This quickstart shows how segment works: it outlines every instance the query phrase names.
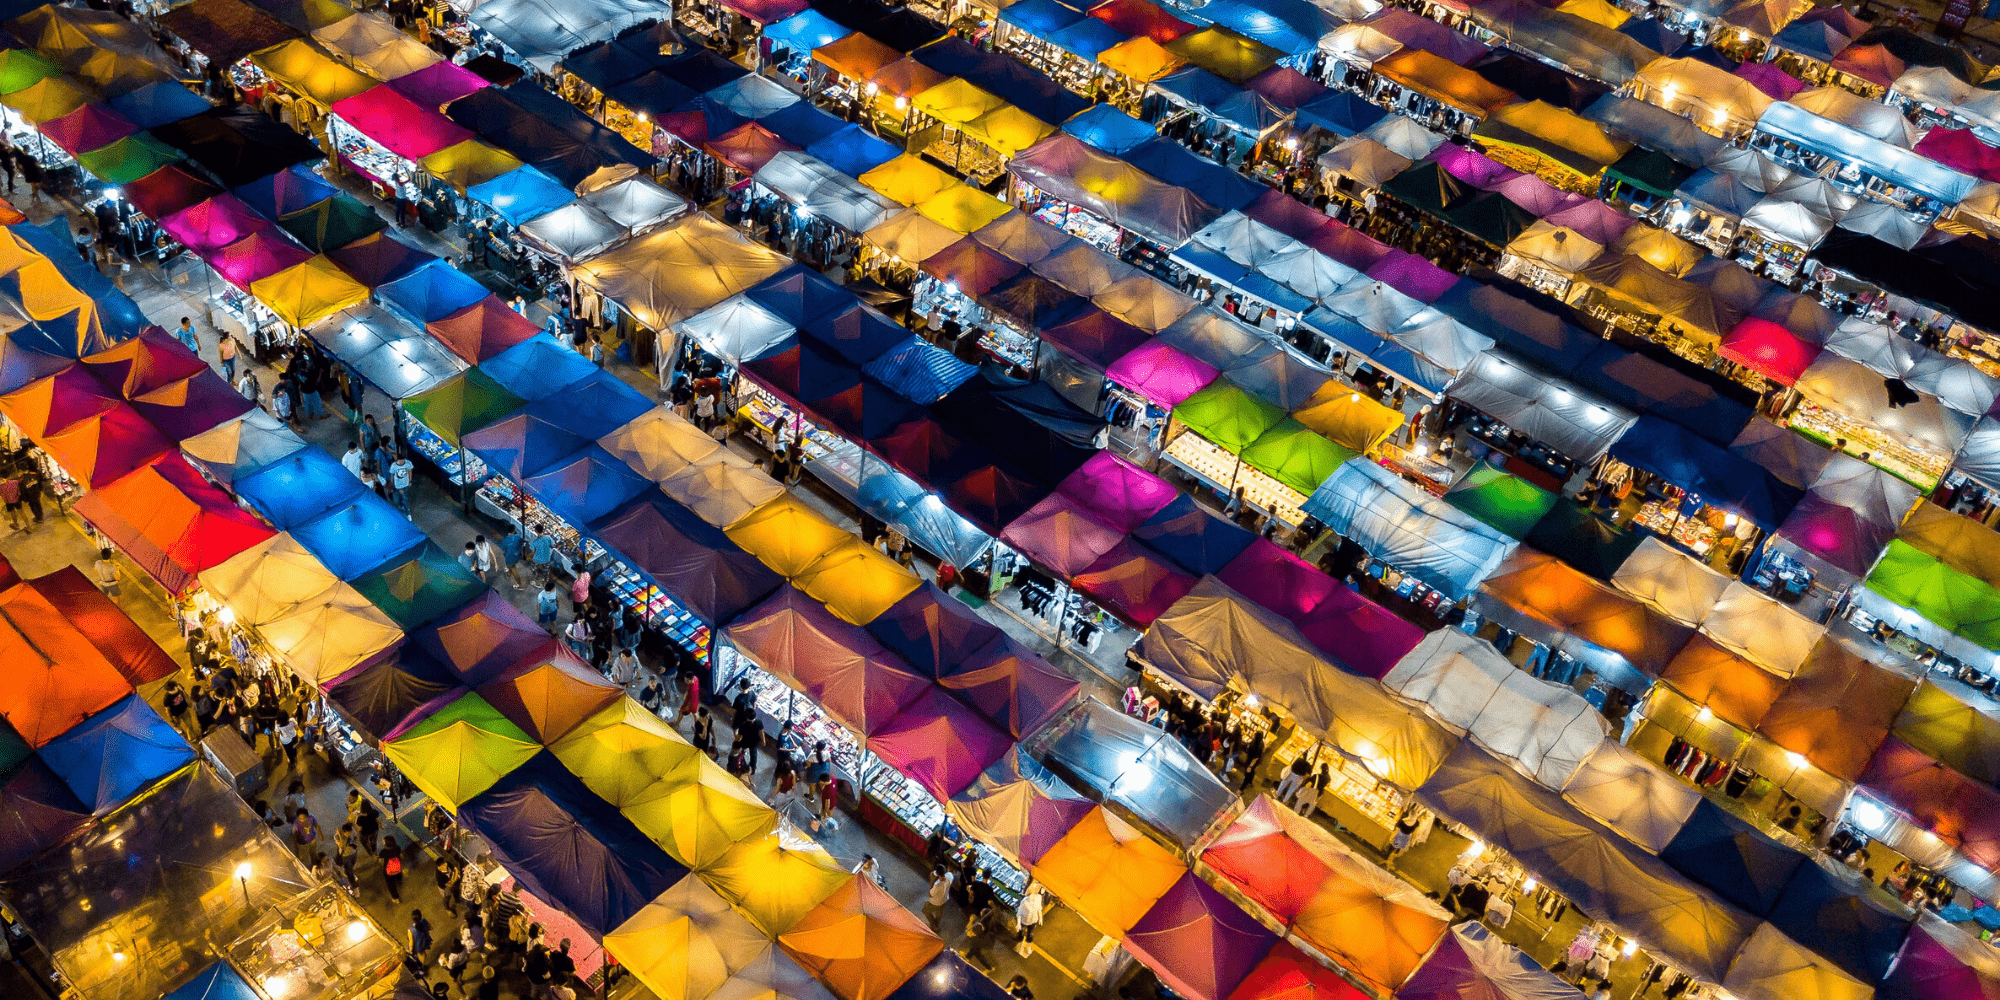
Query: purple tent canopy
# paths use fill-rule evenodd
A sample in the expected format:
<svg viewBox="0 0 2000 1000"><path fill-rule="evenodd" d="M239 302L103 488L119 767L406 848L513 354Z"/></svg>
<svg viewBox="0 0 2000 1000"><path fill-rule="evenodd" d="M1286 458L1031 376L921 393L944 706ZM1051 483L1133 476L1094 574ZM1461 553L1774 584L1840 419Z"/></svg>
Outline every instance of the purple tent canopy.
<svg viewBox="0 0 2000 1000"><path fill-rule="evenodd" d="M1111 365L1105 374L1109 379L1133 390L1150 401L1169 410L1215 380L1220 373L1217 369L1156 339L1145 344Z"/></svg>
<svg viewBox="0 0 2000 1000"><path fill-rule="evenodd" d="M936 687L932 687L866 741L869 750L943 801L965 789L1013 747L1013 740Z"/></svg>
<svg viewBox="0 0 2000 1000"><path fill-rule="evenodd" d="M1445 934L1436 948L1396 994L1398 1000L1458 1000L1470 996L1541 998L1582 997L1582 993L1547 972L1518 949L1494 936L1481 923L1461 923Z"/></svg>
<svg viewBox="0 0 2000 1000"><path fill-rule="evenodd" d="M1270 541L1261 538L1252 542L1244 551L1216 574L1220 581L1259 605L1289 621L1300 621L1340 586L1326 574Z"/></svg>
<svg viewBox="0 0 2000 1000"><path fill-rule="evenodd" d="M1243 552L1256 535L1201 508L1190 498L1182 495L1133 531L1132 538L1145 543L1151 551L1163 556L1193 575L1200 576L1218 571Z"/></svg>
<svg viewBox="0 0 2000 1000"><path fill-rule="evenodd" d="M1080 315L1043 329L1042 339L1095 366L1103 368L1145 344L1150 336L1145 332L1095 306Z"/></svg>
<svg viewBox="0 0 2000 1000"><path fill-rule="evenodd" d="M1423 640L1425 633L1421 628L1361 595L1336 582L1330 593L1316 606L1295 622L1303 636L1332 661L1350 672L1379 680Z"/></svg>
<svg viewBox="0 0 2000 1000"><path fill-rule="evenodd" d="M1607 246L1616 242L1637 220L1598 200L1586 199L1545 217L1544 221L1571 229L1591 241Z"/></svg>
<svg viewBox="0 0 2000 1000"><path fill-rule="evenodd" d="M90 808L43 762L31 757L0 785L0 873L8 873L60 841L91 820Z"/></svg>
<svg viewBox="0 0 2000 1000"><path fill-rule="evenodd" d="M1560 190L1535 175L1523 173L1505 180L1493 186L1492 190L1539 219L1585 200L1582 195Z"/></svg>
<svg viewBox="0 0 2000 1000"><path fill-rule="evenodd" d="M1035 864L1097 805L1065 784L1059 777L1016 747L980 775L977 782L947 802L947 809L960 825L979 834L983 839L1027 865Z"/></svg>
<svg viewBox="0 0 2000 1000"><path fill-rule="evenodd" d="M942 687L1016 738L1022 738L1066 706L1081 688L1076 680L1053 667L1045 659L1003 635L939 678Z"/></svg>
<svg viewBox="0 0 2000 1000"><path fill-rule="evenodd" d="M1760 91L1775 100L1786 101L1807 88L1806 84L1782 69L1774 63L1762 62L1748 62L1738 67L1736 74L1749 82Z"/></svg>
<svg viewBox="0 0 2000 1000"><path fill-rule="evenodd" d="M785 581L761 562L684 507L656 491L649 491L594 526L596 538L711 626L726 622L772 594Z"/></svg>
<svg viewBox="0 0 2000 1000"><path fill-rule="evenodd" d="M1004 635L998 627L979 617L973 610L928 581L865 626L868 633L907 662L915 671L935 677L953 672L975 654Z"/></svg>
<svg viewBox="0 0 2000 1000"><path fill-rule="evenodd" d="M763 668L809 696L836 721L866 736L885 726L931 687L930 680L910 671L905 664L858 627L834 617L819 601L788 585L726 629L735 647Z"/></svg>
<svg viewBox="0 0 2000 1000"><path fill-rule="evenodd" d="M1399 250L1391 250L1389 254L1365 270L1366 275L1426 304L1434 302L1459 281L1458 275L1441 267L1424 257Z"/></svg>
<svg viewBox="0 0 2000 1000"><path fill-rule="evenodd" d="M1122 538L1125 533L1097 519L1074 500L1061 494L1052 494L1006 527L1001 537L1004 542L1067 579L1080 573Z"/></svg>
<svg viewBox="0 0 2000 1000"><path fill-rule="evenodd" d="M328 687L327 693L347 717L360 725L363 730L379 739L405 728L414 720L429 715L421 710L430 704L438 707L467 693L467 689L457 685L448 672L427 658L413 656L381 661L344 675Z"/></svg>
<svg viewBox="0 0 2000 1000"><path fill-rule="evenodd" d="M1106 524L1124 532L1131 531L1178 496L1178 490L1170 483L1109 452L1099 452L1058 484L1056 491L1073 499Z"/></svg>
<svg viewBox="0 0 2000 1000"><path fill-rule="evenodd" d="M1426 159L1435 163L1452 176L1472 187L1490 191L1499 184L1519 175L1519 172L1505 166L1468 146L1444 142Z"/></svg>
<svg viewBox="0 0 2000 1000"><path fill-rule="evenodd" d="M1076 587L1123 618L1142 628L1149 625L1196 585L1198 578L1185 572L1163 556L1130 538L1121 541L1072 581Z"/></svg>
<svg viewBox="0 0 2000 1000"><path fill-rule="evenodd" d="M421 106L437 109L489 85L485 79L470 71L448 61L441 61L425 68L390 81L387 85L393 90Z"/></svg>
<svg viewBox="0 0 2000 1000"><path fill-rule="evenodd" d="M552 657L560 647L558 641L498 591L488 590L479 598L445 618L411 634L403 656L423 655L467 686L480 686L529 660Z"/></svg>
<svg viewBox="0 0 2000 1000"><path fill-rule="evenodd" d="M1225 1000L1275 945L1279 938L1237 905L1191 872L1184 874L1127 934L1126 948L1158 974L1176 992L1190 1000Z"/></svg>

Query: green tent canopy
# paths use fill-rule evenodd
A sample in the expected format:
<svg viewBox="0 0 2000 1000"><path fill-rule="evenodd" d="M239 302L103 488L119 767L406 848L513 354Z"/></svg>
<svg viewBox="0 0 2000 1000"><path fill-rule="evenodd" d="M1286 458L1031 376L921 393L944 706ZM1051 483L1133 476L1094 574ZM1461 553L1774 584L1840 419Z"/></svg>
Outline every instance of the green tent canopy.
<svg viewBox="0 0 2000 1000"><path fill-rule="evenodd" d="M60 69L33 51L22 49L0 50L0 94L11 94L27 88L44 79L62 75Z"/></svg>
<svg viewBox="0 0 2000 1000"><path fill-rule="evenodd" d="M417 787L454 813L465 801L486 790L536 754L541 746L478 694L468 693L381 746L383 751Z"/></svg>
<svg viewBox="0 0 2000 1000"><path fill-rule="evenodd" d="M406 399L403 404L409 414L453 446L459 445L461 437L515 413L526 405L526 401L508 391L478 368L472 368L429 391Z"/></svg>
<svg viewBox="0 0 2000 1000"><path fill-rule="evenodd" d="M1240 454L1244 462L1302 494L1310 495L1343 463L1357 457L1358 453L1331 441L1288 415L1274 424Z"/></svg>
<svg viewBox="0 0 2000 1000"><path fill-rule="evenodd" d="M32 750L4 718L0 718L0 776L11 774L13 770L30 756Z"/></svg>
<svg viewBox="0 0 2000 1000"><path fill-rule="evenodd" d="M183 159L182 153L146 134L134 134L99 149L80 154L77 158L79 163L94 176L109 184L125 184L145 176L165 165Z"/></svg>
<svg viewBox="0 0 2000 1000"><path fill-rule="evenodd" d="M1516 539L1521 539L1557 504L1557 496L1523 479L1482 463L1476 465L1444 495L1443 499L1449 504Z"/></svg>
<svg viewBox="0 0 2000 1000"><path fill-rule="evenodd" d="M278 224L309 249L320 253L343 247L386 228L386 224L373 210L347 194L338 194L283 217Z"/></svg>
<svg viewBox="0 0 2000 1000"><path fill-rule="evenodd" d="M1173 415L1179 422L1232 454L1238 454L1286 417L1284 411L1252 396L1224 380L1217 381L1188 397L1174 408Z"/></svg>
<svg viewBox="0 0 2000 1000"><path fill-rule="evenodd" d="M413 558L359 578L352 583L362 595L406 630L413 630L476 598L486 587L481 580L434 543L427 543Z"/></svg>
<svg viewBox="0 0 2000 1000"><path fill-rule="evenodd" d="M1605 170L1611 179L1629 184L1662 198L1670 198L1696 171L1677 162L1663 153L1641 147L1635 147Z"/></svg>
<svg viewBox="0 0 2000 1000"><path fill-rule="evenodd" d="M1918 614L1937 625L1991 649L2000 649L2000 592L1983 581L1953 569L1898 538L1892 542L1865 582L1870 590Z"/></svg>
<svg viewBox="0 0 2000 1000"><path fill-rule="evenodd" d="M1606 521L1590 514L1573 502L1557 502L1522 538L1528 545L1554 556L1576 570L1601 581L1608 581L1640 545L1645 537L1641 533L1617 528Z"/></svg>

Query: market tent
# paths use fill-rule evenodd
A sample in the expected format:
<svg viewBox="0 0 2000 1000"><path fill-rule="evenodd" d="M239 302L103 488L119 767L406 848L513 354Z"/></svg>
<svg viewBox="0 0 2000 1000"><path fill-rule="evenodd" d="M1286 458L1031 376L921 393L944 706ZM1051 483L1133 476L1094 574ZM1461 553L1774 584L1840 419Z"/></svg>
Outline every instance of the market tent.
<svg viewBox="0 0 2000 1000"><path fill-rule="evenodd" d="M439 61L415 71L394 77L387 82L389 86L418 104L428 108L440 108L489 85L488 81L471 71L448 61Z"/></svg>
<svg viewBox="0 0 2000 1000"><path fill-rule="evenodd" d="M688 211L689 205L686 200L644 176L634 175L595 188L585 187L580 190L583 202L599 211L616 224L636 234Z"/></svg>
<svg viewBox="0 0 2000 1000"><path fill-rule="evenodd" d="M1659 851L1661 859L1693 880L1715 891L1722 898L1755 914L1769 913L1777 904L1787 883L1806 861L1797 852L1765 835L1750 823L1708 802L1702 802L1693 810L1678 833Z"/></svg>
<svg viewBox="0 0 2000 1000"><path fill-rule="evenodd" d="M1133 390L1152 402L1169 409L1176 407L1216 381L1218 373L1216 368L1171 346L1165 339L1145 343L1110 365L1106 372L1107 378Z"/></svg>
<svg viewBox="0 0 2000 1000"><path fill-rule="evenodd" d="M1481 612L1577 658L1601 674L1629 679L1628 669L1655 677L1693 632L1645 604L1615 592L1548 555L1526 548L1517 551L1484 582L1473 604Z"/></svg>
<svg viewBox="0 0 2000 1000"><path fill-rule="evenodd" d="M306 328L368 298L369 289L348 276L323 255L315 255L299 263L251 282L249 290L281 319L295 327Z"/></svg>
<svg viewBox="0 0 2000 1000"><path fill-rule="evenodd" d="M1928 679L1921 683L1904 707L1895 724L1894 735L1917 750L1948 765L1963 774L1990 783L2000 776L1993 750L2000 745L2000 722L1982 708L1984 698L1949 679Z"/></svg>
<svg viewBox="0 0 2000 1000"><path fill-rule="evenodd" d="M2000 814L2000 796L1991 787L1967 777L1930 758L1892 736L1885 741L1859 780L1869 802L1879 804L1907 819L1908 824L1932 836L1919 838L1901 837L1899 847L1914 846L1910 841L1940 843L1988 872L2000 863L2000 844L1992 836L1994 817Z"/></svg>
<svg viewBox="0 0 2000 1000"><path fill-rule="evenodd" d="M548 749L593 792L615 807L623 809L646 796L657 796L662 786L670 789L690 785L699 778L701 754L666 722L630 698L617 699L576 726Z"/></svg>
<svg viewBox="0 0 2000 1000"><path fill-rule="evenodd" d="M1702 562L1650 536L1643 541L1610 578L1613 586L1644 601L1677 620L1692 625L1700 624L1721 597L1731 581Z"/></svg>
<svg viewBox="0 0 2000 1000"><path fill-rule="evenodd" d="M633 824L679 861L699 871L708 871L735 845L772 829L778 817L742 781L715 763L698 756L692 759L692 770L676 770L634 794L621 808Z"/></svg>
<svg viewBox="0 0 2000 1000"><path fill-rule="evenodd" d="M1946 631L1957 633L1985 646L2000 642L2000 590L1982 580L1959 571L1898 539L1893 539L1866 579L1868 590L1913 611Z"/></svg>
<svg viewBox="0 0 2000 1000"><path fill-rule="evenodd" d="M1123 535L1118 529L1103 522L1073 499L1060 493L1046 498L1008 525L1001 535L1002 540L1041 564L1068 578L1080 573L1116 544Z"/></svg>
<svg viewBox="0 0 2000 1000"><path fill-rule="evenodd" d="M1132 531L1132 538L1171 560L1190 573L1199 576L1219 571L1244 551L1256 536L1230 522L1204 511L1189 498L1184 496L1177 498Z"/></svg>
<svg viewBox="0 0 2000 1000"><path fill-rule="evenodd" d="M945 803L945 809L953 820L1014 863L1025 868L1039 862L1053 846L1096 806L1018 748L1011 749L979 776L973 784Z"/></svg>
<svg viewBox="0 0 2000 1000"><path fill-rule="evenodd" d="M709 625L725 623L772 593L783 580L687 509L664 496L642 495L619 511L591 525L596 538Z"/></svg>
<svg viewBox="0 0 2000 1000"><path fill-rule="evenodd" d="M864 736L887 723L924 693L930 681L909 671L901 661L857 627L837 619L818 602L789 586L747 613L725 631L737 650L819 704L833 718Z"/></svg>
<svg viewBox="0 0 2000 1000"><path fill-rule="evenodd" d="M1075 587L1121 618L1140 627L1149 625L1194 587L1198 578L1182 571L1169 560L1140 543L1124 538L1071 581Z"/></svg>
<svg viewBox="0 0 2000 1000"><path fill-rule="evenodd" d="M1717 643L1782 677L1790 677L1810 654L1828 629L1770 597L1739 582L1732 582L1702 622L1702 631Z"/></svg>
<svg viewBox="0 0 2000 1000"><path fill-rule="evenodd" d="M1200 860L1207 869L1220 875L1300 940L1334 959L1349 972L1386 991L1394 991L1416 970L1444 932L1448 915L1433 902L1269 796L1260 796L1203 850Z"/></svg>
<svg viewBox="0 0 2000 1000"><path fill-rule="evenodd" d="M733 525L761 506L784 494L784 487L747 462L726 451L718 451L715 455L694 464L662 481L660 487L669 497L683 504L711 525L725 528Z"/></svg>
<svg viewBox="0 0 2000 1000"><path fill-rule="evenodd" d="M957 183L951 175L915 155L906 153L857 176L859 181L866 187L902 205L913 206L949 189Z"/></svg>
<svg viewBox="0 0 2000 1000"><path fill-rule="evenodd" d="M289 90L304 96L322 106L329 106L341 100L364 93L378 85L376 81L335 61L313 42L304 38L295 38L273 47L256 52L248 58L251 63Z"/></svg>
<svg viewBox="0 0 2000 1000"><path fill-rule="evenodd" d="M472 600L484 589L484 582L436 545L428 543L402 562L385 563L382 567L352 581L357 590L404 629L417 628Z"/></svg>
<svg viewBox="0 0 2000 1000"><path fill-rule="evenodd" d="M1928 997L1973 999L1992 995L2000 985L2000 967L1982 952L1979 945L1967 930L1928 916L1920 916L1918 924L1910 933L1890 977L1877 988L1876 995L1884 1000L1917 1000Z"/></svg>
<svg viewBox="0 0 2000 1000"><path fill-rule="evenodd" d="M1415 702L1447 728L1468 736L1476 743L1551 789L1563 789L1578 769L1607 740L1606 725L1594 707L1566 687L1542 681L1517 668L1488 643L1448 628L1431 634L1381 679L1385 688Z"/></svg>
<svg viewBox="0 0 2000 1000"><path fill-rule="evenodd" d="M651 485L614 456L592 442L576 453L523 480L522 487L572 525L588 524L610 513L643 492L651 492Z"/></svg>
<svg viewBox="0 0 2000 1000"><path fill-rule="evenodd" d="M540 745L550 746L620 698L624 690L571 656L560 655L530 669L511 671L480 687L476 693Z"/></svg>
<svg viewBox="0 0 2000 1000"><path fill-rule="evenodd" d="M1155 903L1126 936L1126 946L1183 997L1218 1000L1228 997L1277 943L1277 937L1219 892L1189 871Z"/></svg>
<svg viewBox="0 0 2000 1000"><path fill-rule="evenodd" d="M617 4L598 2L580 2L556 4L547 0L486 0L470 15L473 22L493 35L543 73L550 72L563 55L596 42L610 40L624 30L647 21L672 21L672 11L667 6L653 3Z"/></svg>
<svg viewBox="0 0 2000 1000"><path fill-rule="evenodd" d="M1702 801L1701 793L1677 780L1659 766L1617 741L1605 739L1561 789L1564 800L1648 851L1658 853L1680 832L1689 816Z"/></svg>
<svg viewBox="0 0 2000 1000"><path fill-rule="evenodd" d="M1154 728L1090 697L1080 700L1037 735L1033 751L1109 803L1114 804L1186 849L1200 838L1215 817L1235 803L1230 791L1178 742Z"/></svg>
<svg viewBox="0 0 2000 1000"><path fill-rule="evenodd" d="M467 693L384 741L382 751L426 794L446 808L454 810L536 755L540 747L536 740L478 694Z"/></svg>
<svg viewBox="0 0 2000 1000"><path fill-rule="evenodd" d="M1426 804L1507 852L1531 872L1592 914L1603 914L1698 975L1720 975L1754 928L1753 918L1702 893L1661 862L1589 820L1551 792L1535 786L1476 747L1462 744L1418 793Z"/></svg>
<svg viewBox="0 0 2000 1000"><path fill-rule="evenodd" d="M1007 170L1018 178L1051 195L1092 212L1121 227L1128 228L1165 246L1179 246L1221 213L1196 193L1163 181L1129 163L1092 148L1067 133L1050 137L1010 159Z"/></svg>
<svg viewBox="0 0 2000 1000"><path fill-rule="evenodd" d="M661 1000L705 1000L771 948L760 931L696 876L686 876L604 937L604 948Z"/></svg>
<svg viewBox="0 0 2000 1000"><path fill-rule="evenodd" d="M1498 351L1478 355L1449 390L1452 397L1480 410L1574 458L1587 461L1598 457L1619 440L1637 419L1634 414L1560 380L1545 377Z"/></svg>
<svg viewBox="0 0 2000 1000"><path fill-rule="evenodd" d="M168 455L79 498L74 509L172 593L183 593L194 584L197 574L272 536L271 530L202 477L177 455Z"/></svg>
<svg viewBox="0 0 2000 1000"><path fill-rule="evenodd" d="M1470 996L1497 1000L1574 1000L1582 992L1549 972L1516 947L1499 938L1477 920L1455 925L1420 969L1397 995L1398 1000L1459 1000Z"/></svg>
<svg viewBox="0 0 2000 1000"><path fill-rule="evenodd" d="M183 737L142 699L135 694L126 697L38 747L36 754L94 814L102 815L125 803L144 787L195 760L194 752Z"/></svg>
<svg viewBox="0 0 2000 1000"><path fill-rule="evenodd" d="M329 250L326 256L344 271L365 285L375 288L404 276L437 258L404 242L388 232L380 232Z"/></svg>
<svg viewBox="0 0 2000 1000"><path fill-rule="evenodd" d="M727 529L728 538L788 579L797 577L822 556L851 537L847 532L833 525L804 503L787 496L765 504Z"/></svg>
<svg viewBox="0 0 2000 1000"><path fill-rule="evenodd" d="M1744 729L1755 728L1785 688L1784 680L1727 650L1703 635L1697 634L1675 657L1662 672L1661 678L1696 704L1701 705L1726 722Z"/></svg>
<svg viewBox="0 0 2000 1000"><path fill-rule="evenodd" d="M534 336L539 328L495 296L489 296L425 324L425 330L440 343L469 364L479 364Z"/></svg>
<svg viewBox="0 0 2000 1000"><path fill-rule="evenodd" d="M575 268L578 278L614 300L652 329L663 330L737 293L744 291L781 271L789 259L759 245L714 218L695 213L669 223L649 233L626 242Z"/></svg>
<svg viewBox="0 0 2000 1000"><path fill-rule="evenodd" d="M1874 995L1874 990L1821 956L1793 941L1770 923L1759 927L1733 963L1724 982L1733 995L1772 1000L1783 998L1822 998L1826 1000L1864 1000Z"/></svg>
<svg viewBox="0 0 2000 1000"><path fill-rule="evenodd" d="M425 156L419 161L428 173L463 193L471 188L505 175L522 167L522 162L511 154L481 140L467 140Z"/></svg>
<svg viewBox="0 0 2000 1000"><path fill-rule="evenodd" d="M459 819L487 842L495 857L529 892L556 905L593 936L601 936L619 927L687 873L682 868L567 771L553 755L545 752L526 762L457 810Z"/></svg>
<svg viewBox="0 0 2000 1000"><path fill-rule="evenodd" d="M1849 781L1859 778L1877 747L1881 744L1916 683L1873 661L1875 657L1853 647L1843 638L1831 635L1814 647L1759 724L1759 731L1782 748L1801 755L1816 768Z"/></svg>
<svg viewBox="0 0 2000 1000"><path fill-rule="evenodd" d="M1474 591L1515 547L1515 540L1447 503L1416 490L1372 461L1357 459L1338 466L1300 508L1384 560L1455 598Z"/></svg>
<svg viewBox="0 0 2000 1000"><path fill-rule="evenodd" d="M1561 498L1523 478L1503 472L1487 463L1475 465L1443 495L1444 501L1510 537L1523 538Z"/></svg>
<svg viewBox="0 0 2000 1000"><path fill-rule="evenodd" d="M428 391L403 399L403 406L411 415L454 447L459 446L464 435L483 428L497 419L520 409L525 402L503 388L479 368L472 368Z"/></svg>
<svg viewBox="0 0 2000 1000"><path fill-rule="evenodd" d="M828 610L847 622L863 626L916 589L922 578L897 564L894 560L857 538L851 537L824 554L794 580L795 585L810 596L823 602Z"/></svg>
<svg viewBox="0 0 2000 1000"><path fill-rule="evenodd" d="M941 687L1016 739L1027 736L1066 706L1081 688L1074 679L1052 667L1045 659L1003 636L998 636L958 664L942 666L937 675Z"/></svg>
<svg viewBox="0 0 2000 1000"><path fill-rule="evenodd" d="M856 876L834 890L778 937L779 947L822 980L837 995L846 1000L883 1000L937 956L944 946L935 934L870 878Z"/></svg>
<svg viewBox="0 0 2000 1000"><path fill-rule="evenodd" d="M814 841L781 825L777 830L739 842L702 874L710 886L740 907L765 935L774 937L786 931L852 878L851 873ZM735 1000L727 986L715 996ZM789 993L780 995L797 1000L802 994Z"/></svg>
<svg viewBox="0 0 2000 1000"><path fill-rule="evenodd" d="M1804 499L1778 530L1778 535L1832 565L1857 577L1865 574L1920 498L1917 489L1894 475L1844 455L1837 455L1814 481Z"/></svg>
<svg viewBox="0 0 2000 1000"><path fill-rule="evenodd" d="M717 453L721 446L693 423L665 406L649 410L599 440L599 444L641 476L653 482L660 482Z"/></svg>
<svg viewBox="0 0 2000 1000"><path fill-rule="evenodd" d="M1800 338L1779 324L1756 317L1745 317L1723 337L1717 352L1724 357L1786 385L1793 384L1817 359L1822 349L1819 345Z"/></svg>
<svg viewBox="0 0 2000 1000"><path fill-rule="evenodd" d="M1083 817L1033 865L1033 876L1095 928L1120 936L1138 922L1158 899L1187 874L1187 869L1166 849L1100 806Z"/></svg>

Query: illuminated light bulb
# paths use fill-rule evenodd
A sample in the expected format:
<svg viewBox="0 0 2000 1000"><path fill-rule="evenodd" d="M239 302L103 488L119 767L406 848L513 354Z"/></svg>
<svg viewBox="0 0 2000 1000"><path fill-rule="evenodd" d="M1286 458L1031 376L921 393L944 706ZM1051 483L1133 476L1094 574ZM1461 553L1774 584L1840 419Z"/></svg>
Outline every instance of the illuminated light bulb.
<svg viewBox="0 0 2000 1000"><path fill-rule="evenodd" d="M1635 954L1638 949L1637 941L1627 940L1621 949L1621 956L1629 958Z"/></svg>
<svg viewBox="0 0 2000 1000"><path fill-rule="evenodd" d="M1796 751L1787 751L1784 758L1795 768L1803 766L1806 762L1805 758Z"/></svg>
<svg viewBox="0 0 2000 1000"><path fill-rule="evenodd" d="M366 937L368 932L367 927L362 921L357 920L350 923L347 930L347 935L350 941L354 942L358 942L362 940Z"/></svg>
<svg viewBox="0 0 2000 1000"><path fill-rule="evenodd" d="M234 876L238 879L247 879L252 873L252 865L247 860L238 864L234 870Z"/></svg>
<svg viewBox="0 0 2000 1000"><path fill-rule="evenodd" d="M1708 706L1704 705L1698 709L1697 718L1702 721L1707 721L1713 718L1713 714L1711 710Z"/></svg>
<svg viewBox="0 0 2000 1000"><path fill-rule="evenodd" d="M1539 886L1538 880L1531 876L1527 878L1523 884L1523 892L1534 892Z"/></svg>
<svg viewBox="0 0 2000 1000"><path fill-rule="evenodd" d="M225 626L234 624L236 617L233 609L226 606L219 609L217 616L219 622Z"/></svg>
<svg viewBox="0 0 2000 1000"><path fill-rule="evenodd" d="M121 963L127 960L127 954L121 950L119 951L114 951L112 955L113 960Z"/></svg>

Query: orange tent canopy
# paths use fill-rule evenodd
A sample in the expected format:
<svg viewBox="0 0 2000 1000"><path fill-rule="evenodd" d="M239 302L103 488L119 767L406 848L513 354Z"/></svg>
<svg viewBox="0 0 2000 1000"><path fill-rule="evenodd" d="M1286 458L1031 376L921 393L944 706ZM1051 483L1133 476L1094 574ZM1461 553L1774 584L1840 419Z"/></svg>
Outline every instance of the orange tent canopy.
<svg viewBox="0 0 2000 1000"><path fill-rule="evenodd" d="M135 690L110 659L78 629L67 612L26 583L19 583L0 594L0 661L9 665L0 675L0 713L28 745L37 749Z"/></svg>
<svg viewBox="0 0 2000 1000"><path fill-rule="evenodd" d="M1186 872L1188 868L1163 847L1100 806L1089 813L1033 866L1033 875L1094 927L1116 936L1125 934Z"/></svg>
<svg viewBox="0 0 2000 1000"><path fill-rule="evenodd" d="M625 691L567 653L560 653L547 662L501 678L478 689L479 695L543 746L551 745L596 713L617 701Z"/></svg>
<svg viewBox="0 0 2000 1000"><path fill-rule="evenodd" d="M1723 648L1704 635L1696 634L1661 673L1661 678L1697 705L1705 706L1719 718L1741 728L1754 729L1762 720L1785 686L1784 680Z"/></svg>
<svg viewBox="0 0 2000 1000"><path fill-rule="evenodd" d="M1519 99L1514 93L1494 85L1475 73L1422 49L1406 47L1374 64L1374 71L1406 87L1450 104L1470 113L1483 117Z"/></svg>
<svg viewBox="0 0 2000 1000"><path fill-rule="evenodd" d="M884 1000L941 952L944 943L919 919L869 878L854 875L780 937L778 945L844 1000Z"/></svg>
<svg viewBox="0 0 2000 1000"><path fill-rule="evenodd" d="M1835 637L1820 640L1759 724L1761 732L1779 746L1802 755L1813 765L1845 781L1859 780L1917 683L1873 662Z"/></svg>
<svg viewBox="0 0 2000 1000"><path fill-rule="evenodd" d="M811 58L822 63L841 75L856 80L866 80L885 67L904 57L902 53L860 32L855 32L814 50Z"/></svg>

